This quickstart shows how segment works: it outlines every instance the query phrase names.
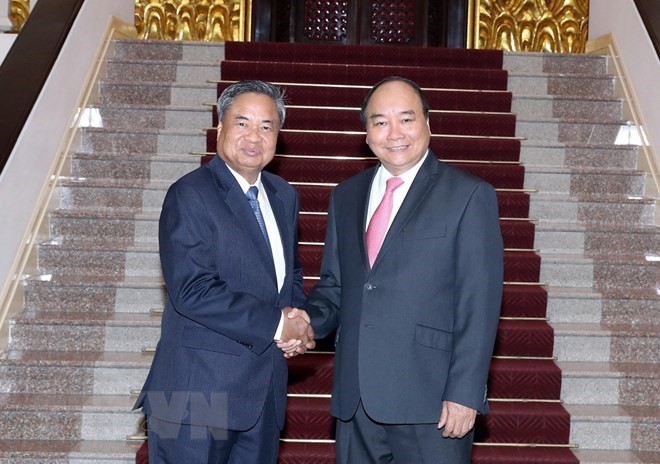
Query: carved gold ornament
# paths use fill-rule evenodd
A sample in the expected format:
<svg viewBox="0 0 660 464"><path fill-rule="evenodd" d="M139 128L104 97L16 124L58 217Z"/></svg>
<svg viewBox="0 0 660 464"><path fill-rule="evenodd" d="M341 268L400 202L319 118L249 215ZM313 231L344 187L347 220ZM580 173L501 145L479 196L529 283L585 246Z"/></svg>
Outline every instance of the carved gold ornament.
<svg viewBox="0 0 660 464"><path fill-rule="evenodd" d="M249 40L251 32L251 0L135 0L135 24L138 37L146 39L173 40L215 41L240 41Z"/></svg>
<svg viewBox="0 0 660 464"><path fill-rule="evenodd" d="M497 49L509 51L535 51L569 53L583 53L587 42L588 27L589 0L470 0L470 24L468 28L468 46L481 49Z"/></svg>
<svg viewBox="0 0 660 464"><path fill-rule="evenodd" d="M26 21L29 15L30 9L29 0L10 0L9 7L9 19L12 25L11 32L19 32L22 28Z"/></svg>

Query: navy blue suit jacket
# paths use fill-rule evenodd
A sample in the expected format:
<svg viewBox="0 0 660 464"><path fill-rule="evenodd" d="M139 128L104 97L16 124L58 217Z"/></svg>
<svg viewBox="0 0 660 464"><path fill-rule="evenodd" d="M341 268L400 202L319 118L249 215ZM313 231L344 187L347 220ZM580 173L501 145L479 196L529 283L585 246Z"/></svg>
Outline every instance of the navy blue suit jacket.
<svg viewBox="0 0 660 464"><path fill-rule="evenodd" d="M304 301L302 274L297 255L297 226L299 203L295 189L278 176L262 171L262 183L266 191L281 235L286 265L286 275L282 289L278 291L273 259L244 193L224 162L217 155L212 161L184 176L170 187L164 202L159 225L160 256L168 297L162 320L161 336L149 374L136 405L148 414L170 422L245 430L255 425L263 408L270 382L274 387L278 425L283 427L286 403L287 365L282 353L273 342L283 306L301 306Z"/></svg>
<svg viewBox="0 0 660 464"><path fill-rule="evenodd" d="M455 402L483 412L487 411L486 384L497 329L503 282L503 249L495 190L487 183L463 171L441 162L430 152L417 174L386 236L373 268L369 269L365 238L366 219L370 187L377 168L368 169L337 186L331 197L321 279L309 297L306 307L318 338L325 336L337 327L335 365L331 409L333 415L345 421L352 417L360 400L372 419L385 423L438 423L444 400Z"/></svg>

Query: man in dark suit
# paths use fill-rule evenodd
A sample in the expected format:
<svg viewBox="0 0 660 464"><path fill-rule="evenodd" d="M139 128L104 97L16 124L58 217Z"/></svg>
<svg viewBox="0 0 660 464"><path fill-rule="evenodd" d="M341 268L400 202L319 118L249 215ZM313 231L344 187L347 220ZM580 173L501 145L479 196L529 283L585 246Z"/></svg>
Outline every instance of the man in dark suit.
<svg viewBox="0 0 660 464"><path fill-rule="evenodd" d="M227 88L218 100L217 158L177 180L169 189L163 205L159 227L160 258L169 296L162 318L161 336L149 374L136 405L147 414L149 458L150 463L198 464L217 463L277 463L279 434L284 422L286 403L287 367L285 357L301 353L314 345L312 331L303 312L300 317L286 317L293 307L304 303L302 274L297 254L298 197L293 187L281 178L261 170L274 158L277 137L285 118L285 107L279 89L262 81L241 81Z"/></svg>
<svg viewBox="0 0 660 464"><path fill-rule="evenodd" d="M381 163L338 185L331 196L321 277L305 305L317 337L327 336L336 328L336 349L331 412L337 419L337 461L342 464L395 463L400 464L469 463L476 414L487 412L486 385L498 322L503 280L503 247L495 192L489 183L439 161L430 149L429 105L419 86L409 80L393 77L376 84L367 95L360 113L366 128L366 142Z"/></svg>

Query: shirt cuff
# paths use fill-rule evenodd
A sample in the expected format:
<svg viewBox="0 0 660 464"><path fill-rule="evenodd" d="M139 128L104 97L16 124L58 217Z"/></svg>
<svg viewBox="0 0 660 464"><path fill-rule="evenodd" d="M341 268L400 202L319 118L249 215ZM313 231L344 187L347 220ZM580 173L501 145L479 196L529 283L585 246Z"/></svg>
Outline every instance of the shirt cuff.
<svg viewBox="0 0 660 464"><path fill-rule="evenodd" d="M280 340L283 330L284 318L284 314L285 313L281 312L280 320L274 337L274 340Z"/></svg>

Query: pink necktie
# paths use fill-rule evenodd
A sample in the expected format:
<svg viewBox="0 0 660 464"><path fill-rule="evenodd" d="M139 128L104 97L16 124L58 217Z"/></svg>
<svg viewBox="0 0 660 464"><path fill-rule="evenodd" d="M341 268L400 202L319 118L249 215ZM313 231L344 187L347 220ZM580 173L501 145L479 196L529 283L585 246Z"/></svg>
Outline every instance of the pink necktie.
<svg viewBox="0 0 660 464"><path fill-rule="evenodd" d="M392 177L386 181L386 191L380 203L374 213L367 228L366 235L367 250L369 259L370 267L372 267L383 241L388 228L389 220L392 212L393 204L393 194L395 190L403 184L403 180L398 177Z"/></svg>

